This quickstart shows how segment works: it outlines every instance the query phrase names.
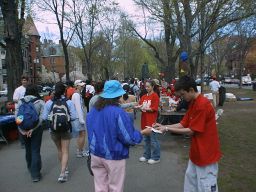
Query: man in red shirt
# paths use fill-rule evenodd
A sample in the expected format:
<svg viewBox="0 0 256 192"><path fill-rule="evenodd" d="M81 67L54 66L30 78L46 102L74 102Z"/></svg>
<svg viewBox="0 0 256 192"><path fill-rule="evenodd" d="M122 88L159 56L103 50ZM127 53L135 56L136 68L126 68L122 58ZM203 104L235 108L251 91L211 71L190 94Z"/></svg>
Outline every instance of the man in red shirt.
<svg viewBox="0 0 256 192"><path fill-rule="evenodd" d="M156 124L157 129L163 132L168 131L181 134L186 134L191 136L191 143L188 166L186 171L184 185L184 192L218 192L217 182L218 166L218 161L220 160L221 156L220 146L215 117L215 111L210 101L199 93L198 93L195 81L191 77L183 76L179 80L175 85L175 90L178 95L184 98L189 103L189 109L180 123L171 125L165 125Z"/></svg>
<svg viewBox="0 0 256 192"><path fill-rule="evenodd" d="M72 86L74 86L74 83L71 81L69 81L65 84L67 84L66 93L65 94L67 98L71 100L72 96L74 93L76 89Z"/></svg>

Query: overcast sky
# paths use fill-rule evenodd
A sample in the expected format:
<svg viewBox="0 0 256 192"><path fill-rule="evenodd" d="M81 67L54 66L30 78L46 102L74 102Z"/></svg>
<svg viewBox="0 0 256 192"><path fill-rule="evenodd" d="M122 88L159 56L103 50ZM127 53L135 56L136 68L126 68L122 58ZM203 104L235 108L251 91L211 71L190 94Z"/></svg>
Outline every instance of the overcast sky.
<svg viewBox="0 0 256 192"><path fill-rule="evenodd" d="M37 28L39 33L41 36L41 41L46 37L46 38L50 38L46 36L50 36L51 36L55 34L55 36L59 34L58 27L54 24L50 24L53 23L54 23L54 17L49 17L49 15L46 17L48 17L47 20L49 20L49 23L43 22L41 22L36 19L35 20L35 24ZM136 7L134 4L133 0L115 0L119 5L121 9L122 10L126 12L127 14L132 15L136 13ZM44 17L46 16L42 14L38 17Z"/></svg>

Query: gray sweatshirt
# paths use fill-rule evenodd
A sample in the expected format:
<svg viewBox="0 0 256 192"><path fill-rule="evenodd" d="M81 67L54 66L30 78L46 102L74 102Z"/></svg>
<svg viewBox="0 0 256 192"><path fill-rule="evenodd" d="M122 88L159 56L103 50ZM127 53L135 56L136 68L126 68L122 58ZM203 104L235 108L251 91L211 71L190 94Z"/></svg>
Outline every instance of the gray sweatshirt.
<svg viewBox="0 0 256 192"><path fill-rule="evenodd" d="M39 99L40 100L36 100L34 103L34 105L38 115L39 115L39 122L35 128L33 129L39 128L37 127L41 126L42 122L42 116L44 108L45 102L43 100ZM36 98L37 97L30 95L28 95L24 97L24 100L27 102ZM20 105L21 107L22 102L23 101L19 100L17 107L15 111L15 116L16 118L19 110Z"/></svg>

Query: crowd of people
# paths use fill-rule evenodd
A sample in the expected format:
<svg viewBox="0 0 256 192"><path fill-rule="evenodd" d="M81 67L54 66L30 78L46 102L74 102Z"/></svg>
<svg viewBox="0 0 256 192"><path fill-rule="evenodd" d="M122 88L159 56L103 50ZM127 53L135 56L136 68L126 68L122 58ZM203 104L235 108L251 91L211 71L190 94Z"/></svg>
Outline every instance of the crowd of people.
<svg viewBox="0 0 256 192"><path fill-rule="evenodd" d="M133 78L129 80L120 82L116 80L111 80L104 82L97 82L77 80L65 83L59 82L55 85L55 89L42 99L39 94L36 85L29 84L26 77L21 78L22 85L15 90L13 97L15 108L16 121L20 135L21 144L25 146L27 167L31 174L33 183L40 181L42 165L40 151L42 140L43 128L48 127L52 139L57 149L60 166L60 174L57 180L62 183L68 181L69 172L68 165L70 140L75 137L77 147L76 158L90 157L90 167L94 176L95 192L104 191L123 192L126 160L129 156L129 147L138 144L144 139L144 150L138 160L150 164L160 163L161 153L159 135L154 129L163 133L168 131L180 134L191 135L191 146L188 166L185 176L184 191L218 191L217 183L218 163L221 156L220 147L216 125L214 108L209 100L204 97L199 93L195 82L191 77L183 76L177 81L172 81L169 85L166 81L155 79L139 80ZM188 111L180 123L169 125L162 125L157 122L161 94L170 97L176 101L183 100L189 103ZM141 131L136 129L134 123L138 110L141 115ZM34 110L37 116L29 114Z"/></svg>

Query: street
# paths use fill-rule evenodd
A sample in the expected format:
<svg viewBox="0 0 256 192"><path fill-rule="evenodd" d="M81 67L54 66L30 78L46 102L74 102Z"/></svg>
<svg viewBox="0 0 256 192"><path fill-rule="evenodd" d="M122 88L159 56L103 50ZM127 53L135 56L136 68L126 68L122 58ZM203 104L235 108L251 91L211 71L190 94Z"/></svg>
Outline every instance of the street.
<svg viewBox="0 0 256 192"><path fill-rule="evenodd" d="M42 180L37 183L33 183L26 168L25 159L25 153L24 149L21 149L18 140L8 145L1 143L0 146L0 162L1 166L0 181L0 192L28 192L32 191L41 192L51 192L55 191L70 192L94 192L93 178L88 172L85 158L76 158L75 153L75 139L71 140L70 151L70 157L69 166L70 174L69 181L65 183L58 183L57 179L59 175L59 164L57 160L57 151L51 139L47 130L44 130L43 139L41 150L42 160L43 165L42 172ZM167 191L180 192L183 188L183 178L187 159L181 158L182 153L187 154L189 140L184 139L183 136L175 136L170 134L160 135L161 145L161 161L159 164L151 165L144 163L139 163L138 158L142 155L143 149L143 143L130 149L130 157L127 161L125 188L124 192L140 192L144 191L151 192L169 192ZM135 123L138 127L140 119L138 117Z"/></svg>

